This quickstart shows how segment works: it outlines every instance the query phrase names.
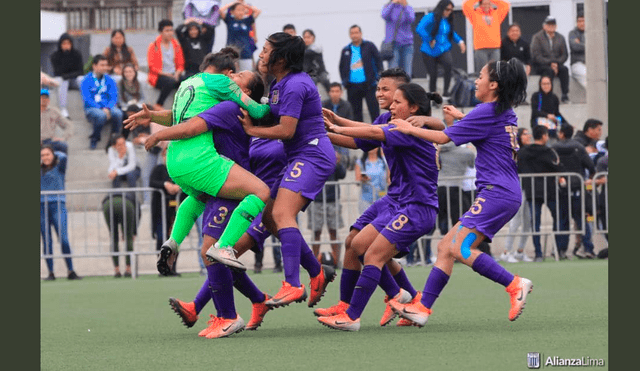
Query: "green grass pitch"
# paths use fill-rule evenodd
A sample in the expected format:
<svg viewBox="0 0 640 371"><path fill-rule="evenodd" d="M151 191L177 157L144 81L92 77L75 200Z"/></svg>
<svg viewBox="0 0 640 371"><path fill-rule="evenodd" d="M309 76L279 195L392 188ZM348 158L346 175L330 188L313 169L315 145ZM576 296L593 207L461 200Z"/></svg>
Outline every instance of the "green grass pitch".
<svg viewBox="0 0 640 371"><path fill-rule="evenodd" d="M378 326L384 309L383 292L377 289L362 316L360 331L355 333L338 331L322 326L304 302L270 311L258 331L245 331L228 338L208 340L197 336L214 310L211 302L203 310L195 326L188 330L169 307L168 298L175 297L187 301L192 300L205 278L196 273L170 278L147 275L136 280L107 277L87 277L80 281L59 280L41 283L40 362L42 370L261 370L490 370L527 370L527 352L540 352L543 370L546 357L605 359L605 366L596 369L608 369L608 260L507 264L507 270L533 280L534 287L522 316L515 322L508 321L509 298L503 287L484 278L460 264L456 264L452 278L433 308L434 312L425 327L397 328L393 322L385 327ZM275 295L284 276L266 271L262 274L249 274L259 287ZM422 290L431 267L411 267L405 269L416 290ZM339 269L338 275L317 307L325 307L337 303L339 296ZM251 312L250 302L235 291L236 308L247 323ZM302 272L302 282L308 285L308 276Z"/></svg>

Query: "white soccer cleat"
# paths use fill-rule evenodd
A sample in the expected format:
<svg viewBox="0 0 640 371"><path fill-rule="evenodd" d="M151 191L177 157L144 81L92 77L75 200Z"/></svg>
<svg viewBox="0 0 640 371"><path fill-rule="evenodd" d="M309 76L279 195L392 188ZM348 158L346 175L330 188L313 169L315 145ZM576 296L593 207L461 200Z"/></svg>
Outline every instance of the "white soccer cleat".
<svg viewBox="0 0 640 371"><path fill-rule="evenodd" d="M228 266L235 269L246 271L246 267L237 258L235 254L235 250L231 247L220 248L217 243L211 247L207 250L206 255L209 260L213 262L215 261Z"/></svg>

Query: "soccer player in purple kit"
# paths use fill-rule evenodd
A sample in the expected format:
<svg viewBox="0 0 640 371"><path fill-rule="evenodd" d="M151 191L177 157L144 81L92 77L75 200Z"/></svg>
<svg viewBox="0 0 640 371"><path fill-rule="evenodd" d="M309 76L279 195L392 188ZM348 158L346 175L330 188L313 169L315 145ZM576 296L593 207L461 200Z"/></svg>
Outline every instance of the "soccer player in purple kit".
<svg viewBox="0 0 640 371"><path fill-rule="evenodd" d="M449 105L442 109L460 121L441 132L422 129L397 121L395 130L440 144L452 141L457 145L471 142L477 148L476 167L476 185L478 193L473 205L439 243L437 260L428 277L421 301L417 303L403 304L390 299L389 305L402 317L424 326L432 312L432 307L451 276L455 260L462 262L481 275L506 287L506 292L510 295L511 305L508 317L510 321L516 320L522 312L528 295L533 287L531 280L512 274L486 254L478 250L477 246L485 239L490 240L517 212L521 203L521 190L516 163L518 145L516 140L517 130L517 116L512 108L525 101L527 80L525 69L521 62L513 58L508 61L492 61L484 66L475 82L475 96L482 102L466 115Z"/></svg>
<svg viewBox="0 0 640 371"><path fill-rule="evenodd" d="M362 236L372 235L374 238L364 252L364 267L355 285L348 309L343 313L332 316L322 316L318 318L319 322L331 328L348 331L357 331L360 327L360 318L365 307L378 284L382 284L381 279L386 264L394 258L406 255L412 242L433 230L438 209L437 186L438 171L437 150L435 145L414 137L391 130L393 126L388 125L376 126L344 127L328 125L329 130L352 137L384 142L384 151L388 161L392 179L396 176L401 185L397 202L390 205L389 214L382 213L368 225L354 238L353 245L357 245L355 240ZM405 120L414 115L431 116L431 99L440 104L442 97L436 93L427 93L418 83L401 84L396 90L390 110L394 120ZM409 293L399 287L394 279L388 279L386 284L393 286L393 291L385 290L392 300L405 303L413 300ZM420 298L416 293L413 298Z"/></svg>
<svg viewBox="0 0 640 371"><path fill-rule="evenodd" d="M206 266L208 276L193 302L187 303L171 297L169 301L174 311L180 316L187 327L192 327L198 319L198 314L211 298L214 302L218 316L212 318L207 328L198 335L210 338L225 337L241 331L245 328L244 321L236 312L233 296L233 286L253 302L252 320L247 325L247 329L257 329L269 308L263 303L270 297L258 289L245 272L237 270L233 271L226 265L206 259L206 253L220 238L229 221L229 217L238 205L240 201L213 197L207 201L203 217L204 222L203 231L204 238L201 253ZM212 130L212 143L218 152L246 170L250 170L249 154L250 150L250 141L238 119L241 112L238 104L231 101L224 101L185 122L155 133L146 140L144 148L152 148L158 141L181 139L193 137ZM259 101L264 91L264 85L261 76L250 71L243 71L229 76L251 99ZM249 249L254 243L245 232L235 246L239 256ZM254 219L249 230L260 225L259 216ZM261 238L254 233L252 237L256 240Z"/></svg>
<svg viewBox="0 0 640 371"><path fill-rule="evenodd" d="M381 199L377 201L362 214L351 227L349 234L345 240L345 251L343 267L340 283L340 299L339 303L328 308L319 308L314 311L315 316L332 316L345 312L349 306L353 291L362 269L361 257L377 235L375 228L367 230L355 240L355 249L353 245L354 238L368 225L376 219L386 222L394 215L388 212L393 211L401 194L401 168L394 165L393 151L389 149L391 156L386 158L390 165L391 179L387 194ZM381 72L376 91L376 97L381 109L388 111L393 101L394 93L400 85L410 82L410 78L405 71L399 68L391 68ZM410 293L414 300L419 300L401 265L392 259L382 271L381 286L387 292L389 287L385 285L390 281L391 276L401 288ZM371 141L348 137L329 132L329 137L334 144L354 149L361 149L365 151L378 147L384 148L386 144L380 141ZM426 125L436 130L441 130L445 127L443 121L429 116L412 116L407 119L414 124ZM323 110L326 119L330 123L342 126L370 126L369 124L356 122L339 117L329 110ZM380 322L381 326L388 324L397 314L387 305ZM372 125L386 125L391 118L391 112L387 112L379 116ZM412 325L409 320L399 320L397 326ZM391 283L392 293L398 293L393 288ZM389 294L384 301L388 302Z"/></svg>
<svg viewBox="0 0 640 371"><path fill-rule="evenodd" d="M307 297L305 286L300 283L300 265L307 271L311 279L308 306L312 307L320 300L328 285L336 276L333 268L319 263L300 232L296 219L297 214L305 209L308 205L322 189L327 179L334 171L336 159L334 149L325 131L320 96L315 85L310 77L302 71L305 47L304 41L298 36L293 36L283 32L277 32L268 37L260 54L259 68L266 68L275 78L270 87L269 103L275 122L274 126L264 127L254 126L246 114L242 124L249 136L273 139L279 139L283 141L288 163L287 167L282 171L281 181L271 188L271 197L263 212L263 222L268 229L280 238L285 279L279 292L266 302L268 306L275 307L285 306L293 302L303 302Z"/></svg>

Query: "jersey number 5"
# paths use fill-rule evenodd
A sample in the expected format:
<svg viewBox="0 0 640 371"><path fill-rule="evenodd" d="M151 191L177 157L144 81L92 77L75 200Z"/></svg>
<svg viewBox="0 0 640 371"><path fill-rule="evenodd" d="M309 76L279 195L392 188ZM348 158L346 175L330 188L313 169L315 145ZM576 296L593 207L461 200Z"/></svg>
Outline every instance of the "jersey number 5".
<svg viewBox="0 0 640 371"><path fill-rule="evenodd" d="M296 162L293 167L290 173L290 176L293 178L297 178L301 176L302 171L301 167L305 165L304 164L303 162Z"/></svg>

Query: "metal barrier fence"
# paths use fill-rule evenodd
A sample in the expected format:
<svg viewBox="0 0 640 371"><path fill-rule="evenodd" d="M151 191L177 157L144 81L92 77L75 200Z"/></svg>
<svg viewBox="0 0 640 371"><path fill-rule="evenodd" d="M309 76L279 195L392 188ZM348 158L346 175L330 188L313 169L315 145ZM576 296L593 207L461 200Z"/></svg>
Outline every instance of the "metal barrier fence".
<svg viewBox="0 0 640 371"><path fill-rule="evenodd" d="M530 198L567 200L562 202L545 202L546 207L540 207L541 221L538 231L525 213L519 212L512 222L523 226L522 231L504 226L493 238L494 247L498 240L504 244L507 239L537 237L544 238L544 253L547 257L548 237L551 237L551 250L557 261L559 254L556 239L561 236L568 238L572 235L584 235L588 228L585 222L574 229L568 228L566 220L555 216L566 215L590 223L592 237L608 234L608 185L601 179L606 179L607 173L599 173L593 178L601 181L594 188L584 182L584 178L579 175L570 173L550 173L546 174L521 174L520 179L524 189L529 184L539 184L532 187ZM117 208L105 206L96 211L95 205L86 205L86 209L70 214L69 233L71 244L71 254L60 254L54 245L54 254L41 254L41 260L68 258L91 258L95 260L91 266L100 265L94 273L105 272L104 257L130 257L133 278L140 273L139 262L146 258L146 271L155 271L156 241L145 229L145 219L151 216L147 208L131 220L127 219L126 213L118 213L124 215L122 226L125 232L129 222L133 222L139 227L132 252L123 247L114 252L113 231ZM326 183L323 192L323 201L313 201L298 218L299 227L309 245L319 244L322 251L332 244L339 244L341 248L351 226L360 215L362 207L360 183L356 181L332 181ZM442 177L439 182L446 185L438 188L441 210L432 233L424 236L417 241L419 259L424 265L429 259L424 250L434 240L439 240L457 222L457 218L470 208L475 198L475 191L463 186L473 181L474 177ZM132 192L159 192L161 197L163 232L167 231L164 195L160 190L152 188L126 188L65 191L42 191L40 195L64 195L68 197L78 197L89 194L105 194L104 202L111 205L117 197ZM199 259L199 237L190 235L180 248L182 260L184 252L191 252ZM279 241L268 238L265 242L265 252L274 246L279 246ZM586 206L587 200L598 213L588 215ZM328 232L328 222L333 224L334 235ZM336 196L335 202L327 202L333 192ZM252 258L243 256L245 264ZM100 264L95 263L96 258L103 258ZM524 201L522 206L523 210L529 203ZM374 200L381 195L371 194ZM62 247L59 240L57 246ZM49 206L44 202L45 209ZM536 208L536 202L531 205Z"/></svg>

